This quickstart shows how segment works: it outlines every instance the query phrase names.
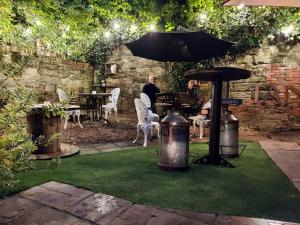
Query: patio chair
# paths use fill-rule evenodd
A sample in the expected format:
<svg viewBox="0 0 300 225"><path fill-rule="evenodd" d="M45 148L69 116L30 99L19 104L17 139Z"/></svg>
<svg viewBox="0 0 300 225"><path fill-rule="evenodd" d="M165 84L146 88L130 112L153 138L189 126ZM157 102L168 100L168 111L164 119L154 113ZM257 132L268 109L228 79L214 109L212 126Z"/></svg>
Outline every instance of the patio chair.
<svg viewBox="0 0 300 225"><path fill-rule="evenodd" d="M76 110L65 110L65 111L67 114L68 115L64 117L64 129L67 129L67 126L69 118L72 115L74 122L76 118L77 115L77 120L80 127L83 128L83 127L80 122L80 110L78 109L74 109ZM70 102L70 96L67 95L62 89L58 88L57 87L56 93L57 91L58 97L60 102Z"/></svg>
<svg viewBox="0 0 300 225"><path fill-rule="evenodd" d="M195 133L195 130L197 124L199 127L199 139L202 139L203 137L203 135L204 127L208 125L210 121L209 117L209 113L211 106L211 100L207 101L202 108L201 113L200 115L188 117L188 119L192 120L193 122L193 129Z"/></svg>
<svg viewBox="0 0 300 225"><path fill-rule="evenodd" d="M159 115L152 112L151 107L151 103L150 99L147 94L143 93L141 93L140 96L141 101L142 101L147 108L148 110L149 115L153 118L153 121L159 121Z"/></svg>
<svg viewBox="0 0 300 225"><path fill-rule="evenodd" d="M134 101L138 119L137 128L137 134L136 139L132 142L135 143L136 143L137 139L138 139L140 130L142 130L144 134L144 140L143 147L147 147L147 144L148 130L151 130L151 137L152 135L152 129L150 128L154 127L157 130L158 134L158 138L159 136L159 130L160 126L158 122L156 122L152 121L152 118L150 114L149 116L149 112L147 108L144 104L141 99L135 98L135 100Z"/></svg>
<svg viewBox="0 0 300 225"><path fill-rule="evenodd" d="M109 117L111 117L112 111L112 109L115 113L116 121L119 122L120 122L117 117L118 107L117 109L117 104L120 92L120 88L115 88L110 91L111 96L109 96L109 102L107 104L100 106L104 108L105 114L105 122L103 123L107 123L108 116Z"/></svg>

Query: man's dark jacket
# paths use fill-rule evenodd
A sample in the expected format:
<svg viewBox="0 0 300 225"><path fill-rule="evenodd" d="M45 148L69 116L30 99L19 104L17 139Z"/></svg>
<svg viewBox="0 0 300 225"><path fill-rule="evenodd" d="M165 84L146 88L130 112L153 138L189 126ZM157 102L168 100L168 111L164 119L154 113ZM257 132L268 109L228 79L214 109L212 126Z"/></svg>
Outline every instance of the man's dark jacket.
<svg viewBox="0 0 300 225"><path fill-rule="evenodd" d="M142 89L142 93L143 93L147 94L150 99L151 103L151 108L154 108L154 112L155 111L156 95L158 93L160 93L160 89L158 87L151 83L147 83L147 85L146 83Z"/></svg>

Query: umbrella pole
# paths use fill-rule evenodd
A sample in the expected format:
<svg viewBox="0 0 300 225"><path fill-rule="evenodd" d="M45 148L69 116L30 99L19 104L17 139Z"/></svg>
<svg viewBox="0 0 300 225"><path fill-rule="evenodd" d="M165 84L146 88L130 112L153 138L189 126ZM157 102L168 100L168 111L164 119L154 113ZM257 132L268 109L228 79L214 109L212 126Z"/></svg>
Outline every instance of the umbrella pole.
<svg viewBox="0 0 300 225"><path fill-rule="evenodd" d="M234 167L231 163L226 160L219 154L220 132L221 109L222 99L222 82L223 82L222 78L219 77L212 81L212 101L211 118L210 129L209 150L209 155L203 157L195 160L194 163L199 164L205 164L222 165L228 167Z"/></svg>

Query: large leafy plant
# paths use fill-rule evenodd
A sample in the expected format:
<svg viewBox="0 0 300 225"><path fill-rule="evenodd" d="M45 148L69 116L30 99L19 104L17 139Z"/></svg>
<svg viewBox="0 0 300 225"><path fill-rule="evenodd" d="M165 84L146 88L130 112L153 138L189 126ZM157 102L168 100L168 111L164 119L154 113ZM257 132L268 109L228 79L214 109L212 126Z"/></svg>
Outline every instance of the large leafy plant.
<svg viewBox="0 0 300 225"><path fill-rule="evenodd" d="M26 125L24 122L24 118L30 109L31 103L31 91L17 83L17 87L13 90L10 90L4 87L5 82L8 78L15 79L26 63L16 64L10 66L4 62L3 57L0 57L0 63L1 69L4 75L4 79L1 80L0 85L0 96L6 96L0 109L0 195L4 195L17 181L15 178L15 173L29 169L32 165L28 159L29 156L36 148L27 132Z"/></svg>

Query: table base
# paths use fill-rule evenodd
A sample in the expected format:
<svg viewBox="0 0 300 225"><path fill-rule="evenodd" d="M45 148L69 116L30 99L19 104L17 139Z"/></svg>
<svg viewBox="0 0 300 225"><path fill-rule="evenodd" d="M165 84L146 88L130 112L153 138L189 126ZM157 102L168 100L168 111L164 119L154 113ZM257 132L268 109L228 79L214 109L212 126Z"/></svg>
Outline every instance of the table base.
<svg viewBox="0 0 300 225"><path fill-rule="evenodd" d="M203 164L216 165L220 165L225 167L234 168L236 167L221 156L219 155L216 157L212 157L212 155L206 155L206 156L196 159L192 161L192 164Z"/></svg>

